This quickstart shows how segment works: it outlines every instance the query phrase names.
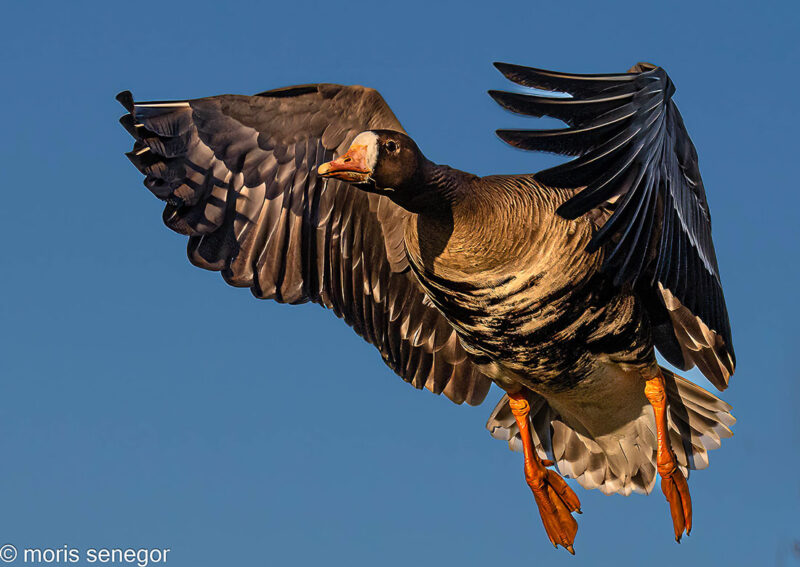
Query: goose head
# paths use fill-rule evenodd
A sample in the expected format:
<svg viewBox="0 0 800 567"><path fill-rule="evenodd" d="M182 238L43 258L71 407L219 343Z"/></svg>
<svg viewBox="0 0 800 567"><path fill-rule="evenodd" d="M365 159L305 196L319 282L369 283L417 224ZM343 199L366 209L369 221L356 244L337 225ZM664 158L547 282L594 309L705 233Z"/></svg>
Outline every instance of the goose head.
<svg viewBox="0 0 800 567"><path fill-rule="evenodd" d="M411 138L400 132L388 130L369 130L358 134L346 152L338 158L319 166L318 173L321 177L338 179L354 185L363 190L386 195L393 199L406 197L418 187L422 180L422 168L427 161Z"/></svg>

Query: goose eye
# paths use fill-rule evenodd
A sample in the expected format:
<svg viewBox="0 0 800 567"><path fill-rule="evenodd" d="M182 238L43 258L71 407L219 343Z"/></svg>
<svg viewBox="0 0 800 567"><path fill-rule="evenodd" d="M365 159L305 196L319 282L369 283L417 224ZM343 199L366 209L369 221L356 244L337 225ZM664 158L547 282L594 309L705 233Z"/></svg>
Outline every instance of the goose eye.
<svg viewBox="0 0 800 567"><path fill-rule="evenodd" d="M397 144L393 141L388 141L386 145L386 148L388 151L393 153L397 151Z"/></svg>

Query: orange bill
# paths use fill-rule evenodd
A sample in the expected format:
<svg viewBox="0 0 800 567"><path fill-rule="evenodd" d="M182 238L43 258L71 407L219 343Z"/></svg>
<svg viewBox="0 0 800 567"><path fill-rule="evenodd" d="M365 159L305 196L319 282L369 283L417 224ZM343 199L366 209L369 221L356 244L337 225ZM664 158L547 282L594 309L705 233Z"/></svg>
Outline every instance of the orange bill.
<svg viewBox="0 0 800 567"><path fill-rule="evenodd" d="M339 179L351 183L363 183L368 181L372 173L371 169L367 163L367 145L352 145L344 155L332 161L324 163L318 167L318 174L323 177L327 177Z"/></svg>

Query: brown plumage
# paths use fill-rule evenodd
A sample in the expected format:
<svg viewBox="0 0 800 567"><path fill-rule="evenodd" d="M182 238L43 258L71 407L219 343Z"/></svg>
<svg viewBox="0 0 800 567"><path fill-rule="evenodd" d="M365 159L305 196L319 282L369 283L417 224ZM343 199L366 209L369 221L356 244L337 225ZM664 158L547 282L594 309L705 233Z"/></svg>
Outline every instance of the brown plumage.
<svg viewBox="0 0 800 567"><path fill-rule="evenodd" d="M592 368L599 352L618 363L647 364L654 355L641 307L632 293L617 289L599 270L604 256L600 251L588 255L584 250L598 226L588 217L568 222L556 214L556 208L575 192L544 187L529 176L493 176L471 181L452 201L452 217L443 218L422 213L406 225L406 247L411 264L424 290L455 327L469 353L512 370L530 388L564 391L574 388Z"/></svg>
<svg viewBox="0 0 800 567"><path fill-rule="evenodd" d="M229 95L177 102L135 103L128 92L117 97L130 112L120 120L136 141L129 158L145 175L145 185L167 204L163 218L168 227L189 236L189 258L195 265L220 272L230 285L250 288L256 296L291 303L313 301L331 309L380 351L387 364L410 384L446 395L455 402L481 403L493 381L509 393L496 407L486 427L513 447L526 446L526 472L551 541L572 550L578 497L549 493L559 512L548 519L546 490L540 494L532 477L552 460L561 473L607 493L653 490L657 468L665 480L674 478L665 458L683 471L708 466L707 452L730 434L730 407L709 393L657 366L655 347L681 369L697 365L716 386L725 388L735 365L730 332L711 240L707 205L694 150L671 98L674 88L662 69L640 63L627 74L580 76L498 64L506 76L520 84L569 92L569 100L494 92L493 97L511 111L562 118L571 128L553 131L499 131L500 136L513 145L579 156L567 164L533 175L479 177L427 161L375 90L326 84L291 87L249 96ZM644 389L657 376L667 402L668 441L657 443L659 401ZM684 499L685 527L691 530L691 511ZM683 520L675 519L676 538L684 530ZM532 428L520 438L520 423Z"/></svg>
<svg viewBox="0 0 800 567"><path fill-rule="evenodd" d="M486 396L491 382L472 365L451 327L424 297L408 267L403 244L403 225L409 214L385 197L365 193L334 179L324 180L316 175L317 166L343 152L358 132L372 127L402 129L399 123L376 90L334 85L311 85L269 91L253 97L232 95L169 103L134 103L128 92L117 97L130 112L120 120L137 141L128 156L145 176L145 185L167 204L162 217L169 228L189 236L188 257L194 265L219 272L234 287L249 287L256 297L291 303L313 301L333 310L361 336L378 348L387 364L413 386L444 394L457 403L479 404Z"/></svg>

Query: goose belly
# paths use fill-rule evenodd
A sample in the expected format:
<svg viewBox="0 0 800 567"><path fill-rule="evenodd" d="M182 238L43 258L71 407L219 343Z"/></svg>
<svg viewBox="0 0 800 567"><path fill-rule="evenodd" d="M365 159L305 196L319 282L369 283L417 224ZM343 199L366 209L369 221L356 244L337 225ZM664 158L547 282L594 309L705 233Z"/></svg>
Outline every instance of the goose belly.
<svg viewBox="0 0 800 567"><path fill-rule="evenodd" d="M541 277L526 278L524 274L510 276L486 286L439 279L424 286L432 300L455 328L465 348L479 363L495 367L489 374L511 375L533 383L537 390L561 391L573 388L588 375L599 363L611 361L633 365L644 364L653 356L642 309L632 294L621 294L598 274L574 285L567 285L555 289L544 286Z"/></svg>

